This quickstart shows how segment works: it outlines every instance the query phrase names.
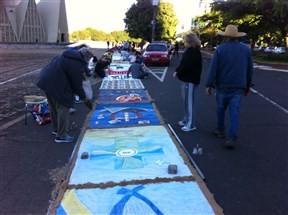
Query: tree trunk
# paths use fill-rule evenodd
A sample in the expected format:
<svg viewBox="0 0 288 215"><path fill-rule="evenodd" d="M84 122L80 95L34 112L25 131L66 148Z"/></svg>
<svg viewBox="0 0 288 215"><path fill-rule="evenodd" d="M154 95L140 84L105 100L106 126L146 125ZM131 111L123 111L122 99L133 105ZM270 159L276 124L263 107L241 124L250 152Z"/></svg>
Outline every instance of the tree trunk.
<svg viewBox="0 0 288 215"><path fill-rule="evenodd" d="M288 48L288 32L286 32L285 42L286 48L287 50Z"/></svg>

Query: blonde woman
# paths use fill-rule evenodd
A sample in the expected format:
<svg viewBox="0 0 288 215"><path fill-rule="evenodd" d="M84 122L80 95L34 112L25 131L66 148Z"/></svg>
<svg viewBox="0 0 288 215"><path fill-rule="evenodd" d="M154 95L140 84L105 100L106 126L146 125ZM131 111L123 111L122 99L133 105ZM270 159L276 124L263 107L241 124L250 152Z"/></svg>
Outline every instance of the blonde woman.
<svg viewBox="0 0 288 215"><path fill-rule="evenodd" d="M173 77L179 79L181 83L181 94L183 98L184 106L184 118L177 123L182 126L181 130L185 132L196 130L195 123L195 95L196 89L200 82L201 75L202 69L202 56L200 51L201 41L195 33L190 33L185 36L184 47L185 45L185 51L183 55L179 65L174 73L173 72Z"/></svg>

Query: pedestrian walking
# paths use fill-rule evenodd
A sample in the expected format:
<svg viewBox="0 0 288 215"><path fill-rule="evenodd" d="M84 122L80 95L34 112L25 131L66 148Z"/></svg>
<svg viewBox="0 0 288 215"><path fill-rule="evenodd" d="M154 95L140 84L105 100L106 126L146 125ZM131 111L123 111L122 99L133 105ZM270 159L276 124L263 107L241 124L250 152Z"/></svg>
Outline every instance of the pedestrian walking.
<svg viewBox="0 0 288 215"><path fill-rule="evenodd" d="M57 56L50 61L41 71L36 81L36 85L44 91L46 95L48 102L50 111L50 115L53 129L52 133L56 135L55 142L61 143L62 142L73 142L75 138L68 134L69 126L70 112L70 108L73 108L73 95L76 94L82 99L83 99L86 106L90 109L92 109L91 101L87 99L82 84L87 63L93 55L87 47L84 47L78 50L68 50L64 51L61 55Z"/></svg>
<svg viewBox="0 0 288 215"><path fill-rule="evenodd" d="M185 37L184 45L186 49L183 54L179 66L175 69L177 70L173 73L173 77L179 79L181 83L181 94L183 98L184 106L184 116L182 120L177 123L182 126L181 130L185 132L192 131L196 129L195 124L195 93L197 88L200 83L202 68L202 56L200 51L201 41L195 33L188 33Z"/></svg>
<svg viewBox="0 0 288 215"><path fill-rule="evenodd" d="M174 57L176 55L178 58L179 54L179 43L180 42L176 41L174 46L174 50L173 55Z"/></svg>
<svg viewBox="0 0 288 215"><path fill-rule="evenodd" d="M225 37L225 42L217 47L213 55L206 84L206 94L211 95L212 88L216 88L216 104L217 126L213 132L214 135L221 138L225 138L225 113L227 108L229 108L229 125L228 138L224 145L228 148L234 148L237 137L239 118L239 110L242 97L248 95L252 81L253 69L253 65L251 51L248 47L238 41L239 38L247 34L243 32L238 32L237 26L233 25L227 25L225 32L219 32L218 34Z"/></svg>

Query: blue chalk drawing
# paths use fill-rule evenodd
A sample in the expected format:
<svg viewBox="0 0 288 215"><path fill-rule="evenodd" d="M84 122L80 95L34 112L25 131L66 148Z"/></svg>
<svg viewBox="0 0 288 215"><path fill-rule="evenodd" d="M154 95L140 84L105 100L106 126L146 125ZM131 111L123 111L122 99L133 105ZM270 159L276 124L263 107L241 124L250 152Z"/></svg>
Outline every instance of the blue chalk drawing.
<svg viewBox="0 0 288 215"><path fill-rule="evenodd" d="M119 170L130 170L134 169L143 168L145 165L143 157L151 155L155 156L156 154L163 155L163 151L161 146L159 145L152 144L148 141L143 143L139 145L138 137L129 136L131 137L119 137L115 139L115 143L111 146L102 148L99 146L97 150L93 150L90 154L90 159L92 160L104 158L109 158L109 157L113 158L114 164L114 169Z"/></svg>
<svg viewBox="0 0 288 215"><path fill-rule="evenodd" d="M151 209L158 215L162 215L163 213L158 209L156 205L152 204L154 203L144 196L138 193L138 191L143 189L146 188L142 185L140 185L131 190L124 188L119 189L117 193L118 194L126 195L115 205L110 213L110 215L122 215L126 204L127 204L131 197L133 197L133 196L143 201L146 205L150 207L149 210Z"/></svg>
<svg viewBox="0 0 288 215"><path fill-rule="evenodd" d="M95 110L92 114L90 118L89 127L92 128L120 127L127 126L132 126L155 125L159 125L160 121L158 117L152 104L150 103L129 103L125 104L98 104Z"/></svg>

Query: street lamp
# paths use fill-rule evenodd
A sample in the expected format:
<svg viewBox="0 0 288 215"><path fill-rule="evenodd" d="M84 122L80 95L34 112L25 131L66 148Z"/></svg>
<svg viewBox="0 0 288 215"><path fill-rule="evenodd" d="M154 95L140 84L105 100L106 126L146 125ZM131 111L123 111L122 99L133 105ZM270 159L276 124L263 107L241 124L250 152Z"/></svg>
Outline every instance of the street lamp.
<svg viewBox="0 0 288 215"><path fill-rule="evenodd" d="M151 42L152 42L154 41L155 33L156 17L156 11L157 7L159 4L159 0L150 0L152 1L153 11L153 20L151 21L152 29Z"/></svg>

